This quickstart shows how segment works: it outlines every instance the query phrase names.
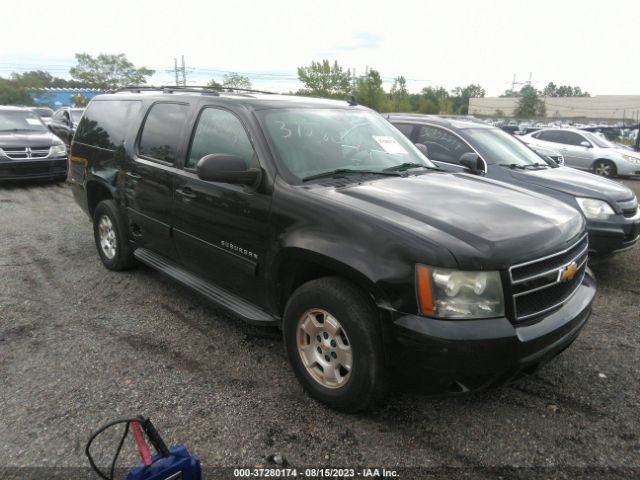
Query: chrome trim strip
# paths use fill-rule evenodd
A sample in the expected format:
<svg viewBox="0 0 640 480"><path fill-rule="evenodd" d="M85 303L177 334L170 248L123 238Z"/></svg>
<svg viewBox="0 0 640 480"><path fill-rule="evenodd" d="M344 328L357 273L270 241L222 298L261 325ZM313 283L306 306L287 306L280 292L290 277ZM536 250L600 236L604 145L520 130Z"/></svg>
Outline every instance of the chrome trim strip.
<svg viewBox="0 0 640 480"><path fill-rule="evenodd" d="M559 279L561 277L559 276L554 282L543 285L532 289L515 294L513 294L514 299L528 294L562 283ZM580 269L587 261L586 257L578 266L577 269ZM515 302L514 304L514 310L515 308ZM558 271L560 267L559 266ZM575 257L578 258L580 257ZM568 262L571 263L573 262Z"/></svg>
<svg viewBox="0 0 640 480"><path fill-rule="evenodd" d="M547 275L553 272L559 270L557 269L561 267L556 267L542 273L530 276L523 279L517 280L512 280L510 284L515 285L540 277ZM588 245L586 245L582 251L574 257L572 261L579 257L588 252ZM567 262L571 264L571 261Z"/></svg>
<svg viewBox="0 0 640 480"><path fill-rule="evenodd" d="M550 255L525 262L519 264L513 265L508 269L511 282L513 284L514 281L512 273L513 269L525 266L558 256L563 254L570 250L580 243L586 238L588 234L586 232L581 238L569 247L563 250Z"/></svg>
<svg viewBox="0 0 640 480"><path fill-rule="evenodd" d="M586 268L578 282L576 282L577 286L565 299L558 303L552 306L546 308L540 311L525 315L520 317L516 317L518 321L521 321L534 316L540 315L546 312L554 309L559 307L568 301L577 291L583 280L586 273Z"/></svg>

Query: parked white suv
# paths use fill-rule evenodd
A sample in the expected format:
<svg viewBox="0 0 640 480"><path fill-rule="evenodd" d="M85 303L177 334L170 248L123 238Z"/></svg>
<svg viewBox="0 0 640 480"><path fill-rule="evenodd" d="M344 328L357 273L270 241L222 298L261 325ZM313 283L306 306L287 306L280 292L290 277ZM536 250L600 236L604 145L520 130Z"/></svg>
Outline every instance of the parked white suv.
<svg viewBox="0 0 640 480"><path fill-rule="evenodd" d="M589 171L605 177L640 175L640 154L623 149L612 143L590 132L575 129L561 128L548 128L518 137L535 149L540 147L559 151L562 155L567 166Z"/></svg>

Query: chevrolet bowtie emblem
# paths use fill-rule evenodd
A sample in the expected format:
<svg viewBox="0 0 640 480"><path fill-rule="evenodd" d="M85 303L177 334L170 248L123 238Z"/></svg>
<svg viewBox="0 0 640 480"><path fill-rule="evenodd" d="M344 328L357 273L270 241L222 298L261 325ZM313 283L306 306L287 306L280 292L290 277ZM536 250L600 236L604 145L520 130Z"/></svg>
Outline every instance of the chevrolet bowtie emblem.
<svg viewBox="0 0 640 480"><path fill-rule="evenodd" d="M573 262L563 267L559 271L559 282L567 282L573 280L574 277L578 269L578 266L576 262Z"/></svg>

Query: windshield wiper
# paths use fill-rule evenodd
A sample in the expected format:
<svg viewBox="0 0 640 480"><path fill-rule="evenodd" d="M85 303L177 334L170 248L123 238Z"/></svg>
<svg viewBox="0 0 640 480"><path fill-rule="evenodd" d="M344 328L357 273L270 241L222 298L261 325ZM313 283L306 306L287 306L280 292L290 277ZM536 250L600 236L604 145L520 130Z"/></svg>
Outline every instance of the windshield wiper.
<svg viewBox="0 0 640 480"><path fill-rule="evenodd" d="M442 170L438 167L434 167L425 165L420 163L412 162L407 162L394 166L386 168L382 171L386 172L399 171L403 171L414 168L422 168L436 170Z"/></svg>
<svg viewBox="0 0 640 480"><path fill-rule="evenodd" d="M353 173L358 174L374 174L386 176L404 176L402 173L389 171L367 170L361 170L353 169L341 168L330 171L316 174L305 177L301 180L304 182L311 180L320 178L329 177L341 174Z"/></svg>
<svg viewBox="0 0 640 480"><path fill-rule="evenodd" d="M525 166L518 164L512 163L510 164L502 163L497 165L507 167L511 169L525 169Z"/></svg>

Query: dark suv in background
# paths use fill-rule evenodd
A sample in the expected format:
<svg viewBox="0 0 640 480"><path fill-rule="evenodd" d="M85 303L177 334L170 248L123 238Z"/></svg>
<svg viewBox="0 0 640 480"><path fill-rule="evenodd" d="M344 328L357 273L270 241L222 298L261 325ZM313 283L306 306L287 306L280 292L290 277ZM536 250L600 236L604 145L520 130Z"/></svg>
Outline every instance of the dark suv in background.
<svg viewBox="0 0 640 480"><path fill-rule="evenodd" d="M288 358L298 379L312 396L335 408L350 412L366 408L384 395L392 367L421 376L457 392L499 384L536 368L564 350L577 336L589 317L596 285L586 265L588 244L584 218L574 209L552 199L479 177L446 173L422 155L418 149L380 115L353 102L313 99L301 97L172 88L159 91L130 91L94 97L83 116L71 147L71 183L77 202L91 219L99 257L107 268L120 271L140 261L160 271L249 322L282 327Z"/></svg>
<svg viewBox="0 0 640 480"><path fill-rule="evenodd" d="M49 124L49 127L53 133L57 135L67 146L71 143L75 131L84 111L84 108L79 108L63 107L54 113Z"/></svg>
<svg viewBox="0 0 640 480"><path fill-rule="evenodd" d="M24 180L29 179L62 180L66 179L67 173L67 151L65 145L54 135L47 128L38 115L28 108L0 106L0 180Z"/></svg>
<svg viewBox="0 0 640 480"><path fill-rule="evenodd" d="M586 217L589 234L590 253L603 256L633 248L640 237L640 213L636 197L630 189L617 182L571 168L560 166L533 151L521 141L498 128L478 122L446 119L432 116L408 114L391 114L386 117L414 143L425 145L430 159L447 171L473 173L521 187L547 195L574 207Z"/></svg>

